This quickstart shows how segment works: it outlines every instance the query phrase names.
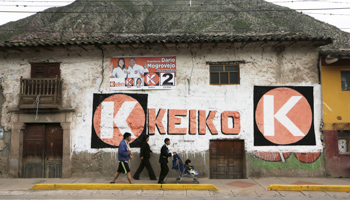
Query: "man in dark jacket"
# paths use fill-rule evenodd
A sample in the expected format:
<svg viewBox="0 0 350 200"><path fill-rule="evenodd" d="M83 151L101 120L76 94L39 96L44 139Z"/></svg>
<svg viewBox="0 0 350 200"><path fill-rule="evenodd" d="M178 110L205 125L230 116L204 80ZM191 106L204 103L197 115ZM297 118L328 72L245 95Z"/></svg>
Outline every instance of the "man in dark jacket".
<svg viewBox="0 0 350 200"><path fill-rule="evenodd" d="M118 149L118 159L119 165L118 170L115 174L113 178L113 181L109 183L115 183L115 181L118 177L120 173L124 173L127 174L127 177L130 184L132 183L130 169L128 164L130 156L132 156L132 153L128 146L129 143L131 139L131 134L127 132L123 135L123 139L124 138L120 143Z"/></svg>
<svg viewBox="0 0 350 200"><path fill-rule="evenodd" d="M141 162L138 169L137 170L133 177L134 179L139 180L140 173L141 173L144 168L145 166L147 170L150 178L152 180L157 180L149 160L150 158L151 153L153 153L150 149L150 147L148 143L149 139L149 135L147 135L142 139L144 139L141 146L140 155Z"/></svg>
<svg viewBox="0 0 350 200"><path fill-rule="evenodd" d="M164 141L165 144L162 146L160 154L159 161L161 169L161 170L158 182L160 184L165 184L164 179L168 173L169 172L168 163L168 157L172 157L170 156L175 155L177 154L174 151L173 153L169 152L168 147L166 147L170 145L170 139L168 138L167 137Z"/></svg>

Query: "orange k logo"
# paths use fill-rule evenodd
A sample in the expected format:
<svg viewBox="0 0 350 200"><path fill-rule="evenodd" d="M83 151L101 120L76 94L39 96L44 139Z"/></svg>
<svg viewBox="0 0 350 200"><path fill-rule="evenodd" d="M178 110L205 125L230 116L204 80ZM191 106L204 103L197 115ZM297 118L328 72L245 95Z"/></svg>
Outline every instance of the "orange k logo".
<svg viewBox="0 0 350 200"><path fill-rule="evenodd" d="M131 133L132 137L132 141L139 137L144 129L145 119L145 114L143 109L139 102L135 99L127 95L121 94L115 94L103 100L97 108L94 115L93 122L94 128L98 137L104 142L111 145L118 146L120 142L123 138L123 134L127 132Z"/></svg>

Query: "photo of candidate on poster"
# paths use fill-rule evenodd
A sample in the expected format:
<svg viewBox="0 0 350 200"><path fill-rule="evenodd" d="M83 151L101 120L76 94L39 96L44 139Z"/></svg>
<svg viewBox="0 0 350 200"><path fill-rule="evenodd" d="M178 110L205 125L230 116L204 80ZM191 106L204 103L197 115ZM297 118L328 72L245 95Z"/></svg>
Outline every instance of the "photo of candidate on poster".
<svg viewBox="0 0 350 200"><path fill-rule="evenodd" d="M136 78L136 79L135 83L136 87L142 87L143 86L143 82L141 78Z"/></svg>
<svg viewBox="0 0 350 200"><path fill-rule="evenodd" d="M161 57L112 57L110 61L110 90L133 90L156 89L171 89L175 88L176 68L176 56L165 56Z"/></svg>

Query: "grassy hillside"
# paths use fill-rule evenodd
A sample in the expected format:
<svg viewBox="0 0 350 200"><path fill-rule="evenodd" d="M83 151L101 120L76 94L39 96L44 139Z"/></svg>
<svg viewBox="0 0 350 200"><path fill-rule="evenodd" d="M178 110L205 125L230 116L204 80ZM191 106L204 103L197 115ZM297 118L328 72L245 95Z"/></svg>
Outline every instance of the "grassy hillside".
<svg viewBox="0 0 350 200"><path fill-rule="evenodd" d="M285 32L294 33L299 32L317 36L329 36L335 38L335 44L326 46L329 49L346 48L350 48L350 34L343 32L337 28L295 11L260 0L192 0L190 5L190 0L99 0L78 0L71 4L63 7L49 9L24 19L6 24L0 27L0 42L8 40L19 40L35 38L68 38L82 36L96 36L114 34L129 34L174 33L178 34L185 33L222 33L251 34L278 33Z"/></svg>

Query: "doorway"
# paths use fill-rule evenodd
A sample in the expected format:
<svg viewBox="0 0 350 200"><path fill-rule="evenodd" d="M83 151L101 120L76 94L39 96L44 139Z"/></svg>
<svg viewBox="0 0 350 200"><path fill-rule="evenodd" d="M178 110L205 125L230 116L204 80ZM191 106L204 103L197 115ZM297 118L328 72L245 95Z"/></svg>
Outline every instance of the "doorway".
<svg viewBox="0 0 350 200"><path fill-rule="evenodd" d="M245 155L244 146L244 140L210 140L210 179L241 179L245 178L244 171L245 173L244 166Z"/></svg>
<svg viewBox="0 0 350 200"><path fill-rule="evenodd" d="M60 124L26 124L23 137L23 178L62 178L62 163L63 141L63 130Z"/></svg>

